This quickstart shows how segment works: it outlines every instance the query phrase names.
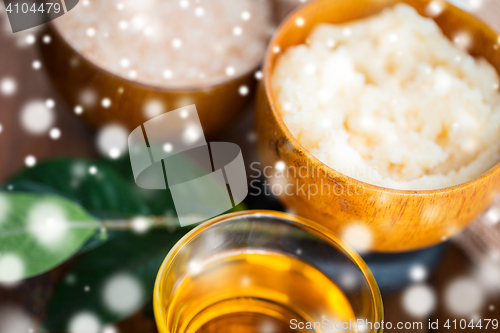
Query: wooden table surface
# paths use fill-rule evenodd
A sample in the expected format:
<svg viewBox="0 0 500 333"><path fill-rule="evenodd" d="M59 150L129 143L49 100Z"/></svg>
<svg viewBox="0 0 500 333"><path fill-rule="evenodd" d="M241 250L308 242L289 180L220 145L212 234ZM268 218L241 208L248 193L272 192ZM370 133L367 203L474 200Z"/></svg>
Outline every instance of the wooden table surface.
<svg viewBox="0 0 500 333"><path fill-rule="evenodd" d="M8 27L3 7L1 7L0 20L0 81L7 76L17 81L17 92L10 96L0 95L0 183L4 182L11 175L25 166L25 158L29 155L34 156L38 161L57 156L99 157L95 147L95 131L87 125L71 112L72 107L65 104L52 86L43 68L35 71L32 67L32 62L39 59L35 45L26 45L26 36L32 32L12 34ZM8 289L0 287L0 308L5 307L19 306L35 318L43 318L44 310L52 292L53 283L65 268L60 268L38 277L27 280L16 287ZM451 246L438 269L427 282L436 292L439 301L436 309L431 318L441 320L453 317L446 311L442 298L444 287L452 280L472 270L474 266L456 246ZM62 135L58 140L51 139L48 134L37 136L27 133L20 124L20 111L28 101L53 99L55 103L55 120L54 127L60 128ZM246 162L255 160L255 151L247 138L251 133L252 114L250 109L231 130L221 136L242 146ZM413 318L404 312L402 305L402 292L384 295L386 321L418 321L422 318ZM135 316L131 317L118 325L119 332L156 332L154 321L141 310ZM478 14L492 25L500 28L500 0L483 0L484 7ZM485 318L500 318L500 300L497 295L491 294L478 316ZM428 328L421 330L404 330L408 332L429 332ZM427 318L422 319L427 323Z"/></svg>

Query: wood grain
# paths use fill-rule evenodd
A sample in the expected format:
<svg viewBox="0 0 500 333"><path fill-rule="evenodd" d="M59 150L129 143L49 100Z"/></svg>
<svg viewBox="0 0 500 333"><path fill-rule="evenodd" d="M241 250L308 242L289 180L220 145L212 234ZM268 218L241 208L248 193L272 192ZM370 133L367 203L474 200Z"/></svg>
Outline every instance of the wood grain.
<svg viewBox="0 0 500 333"><path fill-rule="evenodd" d="M4 26L8 23L4 12L0 12L0 27L2 27L0 38L0 80L7 77L14 79L17 83L17 90L15 94L8 96L0 94L0 123L2 127L0 134L0 184L15 172L25 167L24 161L26 156L32 155L39 161L56 156L72 156L93 157L97 156L94 141L94 131L74 115L53 88L45 72L44 63L40 70L34 70L31 63L40 58L35 45L19 46L19 44L25 43L26 36L30 34L36 34L37 30L14 34ZM49 98L55 101L54 115L55 120L53 126L59 128L62 134L60 139L56 140L50 139L48 132L41 135L32 135L23 128L20 118L23 107L29 102L35 100L44 101ZM40 42L39 35L36 43Z"/></svg>

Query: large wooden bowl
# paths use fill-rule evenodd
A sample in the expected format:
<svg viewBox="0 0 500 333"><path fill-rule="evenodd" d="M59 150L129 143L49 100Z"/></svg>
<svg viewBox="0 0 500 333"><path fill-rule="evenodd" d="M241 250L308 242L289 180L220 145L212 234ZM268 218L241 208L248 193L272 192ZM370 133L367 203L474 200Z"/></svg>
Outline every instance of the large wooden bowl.
<svg viewBox="0 0 500 333"><path fill-rule="evenodd" d="M160 101L164 106L164 111L169 111L195 103L205 134L210 136L229 124L251 100L255 84L253 72L260 64L255 64L255 68L240 76L229 79L222 83L190 88L169 88L152 86L135 82L113 74L105 69L99 67L80 54L64 40L53 24L48 23L45 34L51 35L51 43L40 43L40 48L44 64L55 86L69 105L73 108L78 105L83 107L82 117L95 127L112 123L119 123L132 130L151 118L144 111L146 103L152 100ZM239 92L240 86L247 86L250 92L243 97ZM103 98L109 98L112 102L109 107L103 107L101 102ZM93 97L93 103L88 103L89 97Z"/></svg>
<svg viewBox="0 0 500 333"><path fill-rule="evenodd" d="M349 177L330 168L307 151L289 131L280 115L271 87L271 74L278 55L276 46L283 52L287 47L303 43L313 27L320 22L340 23L362 18L378 13L385 7L404 2L414 7L422 15L426 16L426 9L431 0L316 0L298 9L284 21L273 39L265 57L264 77L258 88L256 123L259 153L263 169L267 167L268 172L277 165L282 168L285 164L288 170L300 171L301 167L309 172L287 172L285 180L269 177L269 182L292 184L279 197L283 204L298 214L324 225L334 232L341 235L347 226L353 223L361 223L368 227L372 236L372 250L383 252L407 251L430 246L449 238L464 228L486 209L500 189L500 163L478 178L460 185L436 190L414 191L389 189L368 184ZM444 11L434 19L449 38L465 30L473 36L469 51L472 55L485 57L500 73L499 36L495 31L471 15L451 5L443 3ZM304 18L305 25L298 27L295 22L298 17ZM325 188L323 193L314 194L314 188ZM335 190L327 194L326 187Z"/></svg>

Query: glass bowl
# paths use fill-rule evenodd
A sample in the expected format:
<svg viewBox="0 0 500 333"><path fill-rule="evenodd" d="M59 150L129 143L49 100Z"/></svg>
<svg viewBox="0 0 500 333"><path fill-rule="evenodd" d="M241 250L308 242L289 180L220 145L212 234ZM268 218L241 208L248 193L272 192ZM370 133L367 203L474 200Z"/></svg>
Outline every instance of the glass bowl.
<svg viewBox="0 0 500 333"><path fill-rule="evenodd" d="M305 219L280 212L258 210L234 213L220 216L202 224L183 237L171 250L162 264L156 279L153 304L157 326L160 333L211 332L357 332L381 332L381 323L383 319L383 305L377 284L367 266L360 257L336 236L324 227Z"/></svg>

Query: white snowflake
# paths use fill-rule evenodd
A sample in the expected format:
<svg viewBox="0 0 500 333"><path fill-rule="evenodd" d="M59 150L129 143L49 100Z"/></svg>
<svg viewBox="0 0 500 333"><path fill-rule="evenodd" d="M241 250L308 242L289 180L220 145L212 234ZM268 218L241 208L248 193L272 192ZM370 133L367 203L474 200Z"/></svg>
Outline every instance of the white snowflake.
<svg viewBox="0 0 500 333"><path fill-rule="evenodd" d="M80 312L73 316L70 320L68 328L69 333L99 333L101 328L101 324L99 320L96 315L90 312Z"/></svg>
<svg viewBox="0 0 500 333"><path fill-rule="evenodd" d="M160 100L156 99L150 99L144 106L144 115L149 119L157 116L165 112L165 107L164 103Z"/></svg>
<svg viewBox="0 0 500 333"><path fill-rule="evenodd" d="M32 134L38 135L47 132L51 128L53 123L55 119L55 116L52 110L48 108L44 102L36 100L27 103L22 107L20 115L21 119L21 124L25 130Z"/></svg>
<svg viewBox="0 0 500 333"><path fill-rule="evenodd" d="M52 202L39 202L29 209L28 221L29 223L28 228L35 239L46 248L51 249L56 249L64 241L69 229L69 226L64 208L57 204Z"/></svg>
<svg viewBox="0 0 500 333"><path fill-rule="evenodd" d="M248 11L243 11L241 14L241 16L242 20L246 21L250 20L251 16L251 13Z"/></svg>
<svg viewBox="0 0 500 333"><path fill-rule="evenodd" d="M2 253L0 256L0 283L9 286L13 286L17 284L22 278L24 274L25 270L25 266L24 262L21 257L16 254L10 253Z"/></svg>
<svg viewBox="0 0 500 333"><path fill-rule="evenodd" d="M14 95L17 89L17 84L15 80L13 78L9 77L4 77L0 82L0 92L5 96L9 96Z"/></svg>
<svg viewBox="0 0 500 333"><path fill-rule="evenodd" d="M86 35L89 37L94 37L96 34L96 30L94 28L90 27L86 30Z"/></svg>
<svg viewBox="0 0 500 333"><path fill-rule="evenodd" d="M38 60L36 60L32 62L32 68L36 70L40 69L42 66L41 62Z"/></svg>
<svg viewBox="0 0 500 333"><path fill-rule="evenodd" d="M112 103L110 98L103 98L101 102L102 107L107 108L109 108L110 107Z"/></svg>
<svg viewBox="0 0 500 333"><path fill-rule="evenodd" d="M34 44L36 40L35 36L31 34L27 35L25 40L28 45Z"/></svg>
<svg viewBox="0 0 500 333"><path fill-rule="evenodd" d="M177 49L179 49L182 45L182 41L179 39L177 38L172 41L172 46Z"/></svg>
<svg viewBox="0 0 500 333"><path fill-rule="evenodd" d="M229 66L229 68L228 66L225 70L226 75L229 76L233 76L235 74L235 70L234 67Z"/></svg>
<svg viewBox="0 0 500 333"><path fill-rule="evenodd" d="M101 153L106 156L110 156L112 158L116 158L122 155L126 148L127 148L128 132L123 126L116 124L112 124L104 127L98 132L97 139L97 147Z"/></svg>
<svg viewBox="0 0 500 333"><path fill-rule="evenodd" d="M75 114L79 115L83 113L83 109L82 106L78 105L76 106L75 106L74 110Z"/></svg>
<svg viewBox="0 0 500 333"><path fill-rule="evenodd" d="M128 314L137 309L141 304L143 296L143 288L139 281L132 275L120 273L109 278L104 284L102 297L107 308L109 311L119 314Z"/></svg>
<svg viewBox="0 0 500 333"><path fill-rule="evenodd" d="M124 58L120 60L120 66L122 66L124 68L128 68L130 65L130 61L126 58Z"/></svg>
<svg viewBox="0 0 500 333"><path fill-rule="evenodd" d="M141 217L135 217L131 222L133 231L139 234L143 234L144 233L149 229L151 222L147 218Z"/></svg>
<svg viewBox="0 0 500 333"><path fill-rule="evenodd" d="M249 91L249 88L246 86L244 85L239 87L239 94L243 96L244 96L248 95Z"/></svg>
<svg viewBox="0 0 500 333"><path fill-rule="evenodd" d="M45 102L46 107L50 109L53 108L54 108L55 104L55 101L52 99L47 99Z"/></svg>
<svg viewBox="0 0 500 333"><path fill-rule="evenodd" d="M423 318L429 315L434 309L436 305L436 300L437 298L434 291L429 287L425 285L413 285L404 291L402 300L403 306L407 313L415 317Z"/></svg>
<svg viewBox="0 0 500 333"><path fill-rule="evenodd" d="M445 288L445 304L447 309L453 314L459 316L465 316L472 315L482 308L484 303L486 296L483 290L478 282L471 278L466 277L462 277L454 280Z"/></svg>
<svg viewBox="0 0 500 333"><path fill-rule="evenodd" d="M54 140L56 140L60 138L61 134L61 132L59 128L52 128L49 133L50 138Z"/></svg>
<svg viewBox="0 0 500 333"><path fill-rule="evenodd" d="M204 9L201 7L197 7L195 10L195 15L199 17L203 16L204 14Z"/></svg>
<svg viewBox="0 0 500 333"><path fill-rule="evenodd" d="M88 170L89 174L94 175L96 175L98 171L97 167L93 166L90 166Z"/></svg>
<svg viewBox="0 0 500 333"><path fill-rule="evenodd" d="M242 35L243 31L243 29L241 27L237 26L233 28L233 33L235 36L239 36Z"/></svg>

